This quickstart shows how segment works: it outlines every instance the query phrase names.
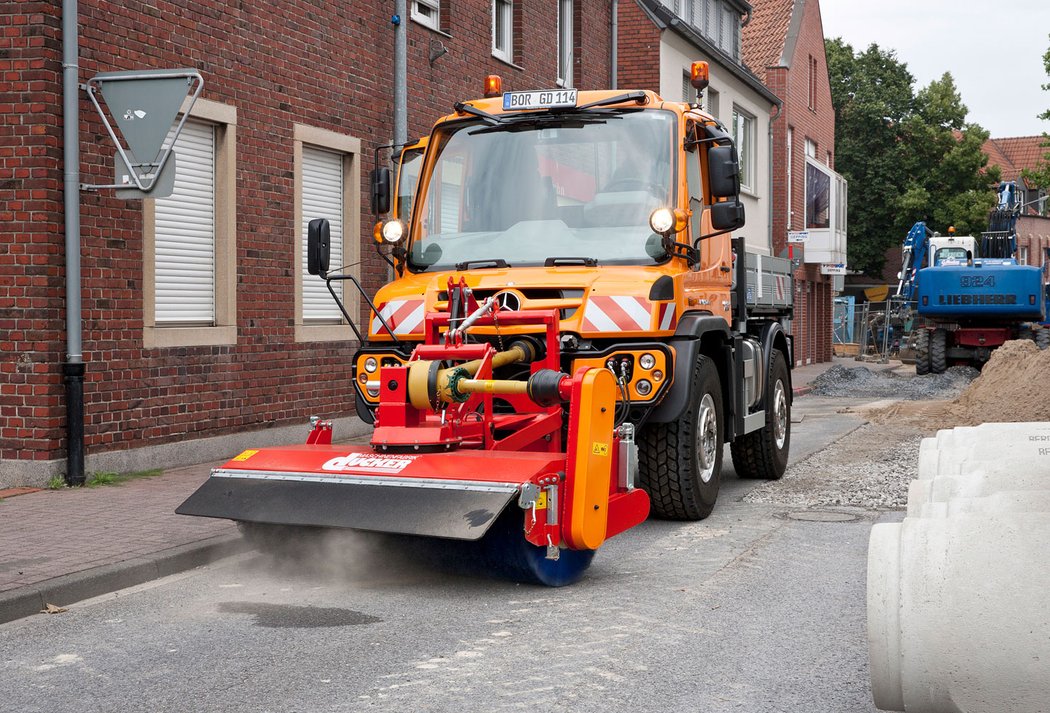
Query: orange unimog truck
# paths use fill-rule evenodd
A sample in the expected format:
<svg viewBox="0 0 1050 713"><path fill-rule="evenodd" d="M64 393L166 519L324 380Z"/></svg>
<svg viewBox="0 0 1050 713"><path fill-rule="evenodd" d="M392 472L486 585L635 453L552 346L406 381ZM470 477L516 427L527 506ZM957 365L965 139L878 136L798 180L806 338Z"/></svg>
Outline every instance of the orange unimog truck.
<svg viewBox="0 0 1050 713"><path fill-rule="evenodd" d="M305 444L246 450L222 466L176 510L181 514L236 520L248 538L266 547L295 539L289 527L377 531L411 538L411 549L431 561L550 586L568 585L582 576L604 541L642 523L650 513L673 519L704 519L715 505L721 479L723 444L730 443L736 470L742 477L776 479L785 471L790 440L791 348L784 322L791 316L790 262L745 253L743 239L730 237L744 223L736 150L725 128L695 105L665 101L650 91L584 92L568 89L501 93L490 76L486 98L457 104L428 137L400 153L398 179L391 187L389 169L377 168L371 180L376 213L392 215L376 224L377 241L394 274L372 301L350 273L329 272L330 223L320 216L309 223L307 270L324 278L338 303L333 281L351 280L373 309L365 331L343 312L362 344L352 363L357 412L375 426L368 445L333 444L331 422L317 418ZM696 87L705 84L706 65L695 65Z"/></svg>
<svg viewBox="0 0 1050 713"><path fill-rule="evenodd" d="M557 310L561 370L570 375L581 367L607 367L618 381L617 421L634 425L638 456L638 483L650 496L652 513L662 518L698 520L711 513L719 491L724 443L729 443L736 472L743 478L778 479L785 471L790 443L792 282L790 260L746 253L743 239L731 235L744 225L736 147L726 127L696 104L666 101L651 91L580 91L565 89L502 93L498 77L488 77L485 98L455 104L455 112L438 120L430 136L402 151L395 180L382 167L372 174L373 208L391 217L376 224L375 235L393 270L393 279L376 293L367 335L352 364L358 415L372 423L380 400L379 369L406 363L424 337L425 314L461 310L448 286L462 282L479 302L495 296L502 311ZM489 341L500 350L530 328L500 325L472 328L471 339ZM496 369L497 378L524 381L531 375L527 363ZM706 86L706 63L693 65L694 87Z"/></svg>

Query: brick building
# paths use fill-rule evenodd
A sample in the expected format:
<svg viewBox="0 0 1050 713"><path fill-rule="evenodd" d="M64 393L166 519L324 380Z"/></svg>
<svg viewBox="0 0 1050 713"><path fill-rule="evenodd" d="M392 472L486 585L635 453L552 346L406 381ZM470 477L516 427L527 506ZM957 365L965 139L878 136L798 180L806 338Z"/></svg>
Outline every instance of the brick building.
<svg viewBox="0 0 1050 713"><path fill-rule="evenodd" d="M303 273L304 221L321 211L334 220L333 250L374 290L387 273L373 249L366 183L376 145L391 143L393 28L388 6L370 2L249 3L80 0L80 83L103 71L187 67L199 69L207 83L178 142L179 178L172 199L119 200L109 191L80 193L87 469L167 466L220 457L237 447L227 434L268 426L251 441L260 444L302 439L309 414L347 417L354 412L347 385L353 335ZM41 484L65 469L65 408L61 366L65 358L61 2L25 0L2 10L5 71L0 110L0 484ZM485 73L502 74L505 90L564 84L584 89L605 87L610 79L611 4L598 0L412 0L408 2L409 136L420 136L458 98L478 95ZM91 106L81 95L81 182L111 183L113 148Z"/></svg>
<svg viewBox="0 0 1050 713"><path fill-rule="evenodd" d="M668 100L693 101L697 97L687 78L692 61L705 60L710 64L710 85L702 98L704 108L722 121L736 140L741 166L741 199L744 204L747 223L742 231L750 251L770 254L770 184L769 120L780 100L741 62L741 20L750 12L750 5L742 0L622 0L618 4L617 24L618 28L617 82L620 87L652 89Z"/></svg>
<svg viewBox="0 0 1050 713"><path fill-rule="evenodd" d="M795 317L793 324L796 365L827 361L831 358L833 299L844 278L821 274L846 263L846 182L834 170L835 117L831 97L819 0L753 0L753 13L744 29L743 50L745 63L783 100L782 112L772 121L773 149L773 199L772 238L774 254L782 255L788 251L788 232L806 232L806 243L791 245L792 256L801 260L796 272Z"/></svg>
<svg viewBox="0 0 1050 713"><path fill-rule="evenodd" d="M989 165L999 166L1002 181L1017 181L1019 190L1019 199L1024 207L1017 224L1018 244L1018 261L1022 264L1043 266L1045 275L1050 269L1050 208L1048 198L1048 187L1035 185L1021 173L1024 169L1036 169L1050 149L1044 146L1045 136L1029 136L1025 137L989 138L982 148L989 157Z"/></svg>

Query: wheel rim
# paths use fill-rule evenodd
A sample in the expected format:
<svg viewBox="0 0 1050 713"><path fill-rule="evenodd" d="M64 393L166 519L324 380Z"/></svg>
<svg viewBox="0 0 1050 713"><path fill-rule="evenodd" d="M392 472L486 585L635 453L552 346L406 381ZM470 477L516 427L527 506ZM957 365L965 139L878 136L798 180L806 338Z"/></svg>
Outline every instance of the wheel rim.
<svg viewBox="0 0 1050 713"><path fill-rule="evenodd" d="M784 384L779 379L776 383L774 391L774 433L776 445L778 449L782 449L786 442L788 426L788 414L786 394Z"/></svg>
<svg viewBox="0 0 1050 713"><path fill-rule="evenodd" d="M699 475L702 482L709 483L714 475L718 444L718 427L714 401L710 394L705 394L702 399L698 411L697 428L696 451L700 469Z"/></svg>

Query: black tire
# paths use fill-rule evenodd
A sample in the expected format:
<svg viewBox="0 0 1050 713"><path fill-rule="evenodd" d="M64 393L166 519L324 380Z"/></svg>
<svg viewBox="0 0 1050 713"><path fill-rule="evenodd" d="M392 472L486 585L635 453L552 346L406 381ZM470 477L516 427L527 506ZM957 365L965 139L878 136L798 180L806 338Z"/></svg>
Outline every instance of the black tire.
<svg viewBox="0 0 1050 713"><path fill-rule="evenodd" d="M710 514L716 502L720 483L724 433L722 396L717 370L711 359L700 355L693 370L687 407L677 419L669 423L651 424L642 430L639 440L639 484L650 496L652 514L659 518L681 520L702 520Z"/></svg>
<svg viewBox="0 0 1050 713"><path fill-rule="evenodd" d="M937 374L944 373L947 368L947 330L940 328L934 330L930 338L930 369L932 373Z"/></svg>
<svg viewBox="0 0 1050 713"><path fill-rule="evenodd" d="M738 477L748 479L777 480L782 477L787 467L790 445L790 431L792 394L789 383L789 374L784 355L778 350L773 350L768 369L769 407L766 411L766 423L762 429L737 437L731 444L732 461Z"/></svg>
<svg viewBox="0 0 1050 713"><path fill-rule="evenodd" d="M1050 331L1045 327L1033 328L1034 341L1036 345L1040 350L1044 350L1050 347Z"/></svg>
<svg viewBox="0 0 1050 713"><path fill-rule="evenodd" d="M915 339L915 356L916 360L915 365L917 375L927 375L930 371L930 334L928 330L924 329L920 329L916 332Z"/></svg>

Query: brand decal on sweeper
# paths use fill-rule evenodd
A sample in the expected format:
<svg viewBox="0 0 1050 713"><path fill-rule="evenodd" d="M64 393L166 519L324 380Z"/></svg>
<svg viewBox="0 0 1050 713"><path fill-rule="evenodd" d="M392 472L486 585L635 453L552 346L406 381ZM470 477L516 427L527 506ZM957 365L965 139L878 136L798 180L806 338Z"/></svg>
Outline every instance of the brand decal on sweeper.
<svg viewBox="0 0 1050 713"><path fill-rule="evenodd" d="M411 536L438 557L517 580L559 587L579 579L604 541L642 523L650 514L671 519L702 519L714 508L720 484L723 444L728 442L741 477L778 478L784 473L790 441L790 263L772 258L755 259L730 232L744 225L736 150L726 128L696 105L664 101L652 92L545 90L502 93L499 77L488 77L484 99L460 103L434 126L433 134L400 152L395 181L385 167L373 171L372 186L377 248L396 274L372 299L353 275L329 269L329 222L314 218L308 230L308 271L323 278L361 345L352 363L356 413L375 427L368 446L333 446L330 421L316 420L305 445L261 449L226 463L178 509L179 513L233 519L251 536L284 525L370 530ZM371 309L364 335L339 298L349 282ZM706 87L707 65L694 64L693 86Z"/></svg>

